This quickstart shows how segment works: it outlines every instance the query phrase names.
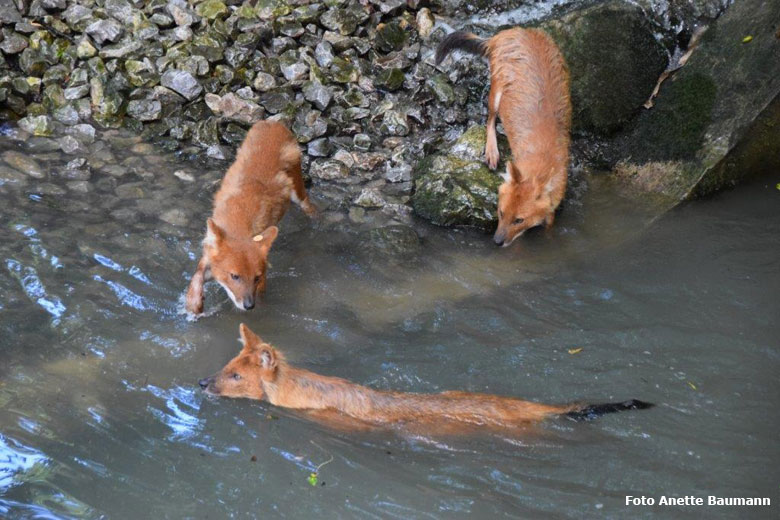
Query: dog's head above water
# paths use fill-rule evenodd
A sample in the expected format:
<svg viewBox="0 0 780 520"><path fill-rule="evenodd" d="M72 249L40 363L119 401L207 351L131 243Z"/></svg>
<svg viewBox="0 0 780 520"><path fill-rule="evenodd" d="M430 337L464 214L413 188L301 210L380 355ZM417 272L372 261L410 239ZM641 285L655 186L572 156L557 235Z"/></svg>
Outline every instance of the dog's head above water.
<svg viewBox="0 0 780 520"><path fill-rule="evenodd" d="M529 229L539 226L548 224L548 219L552 219L555 208L551 196L551 181L540 183L535 176L521 176L513 166L511 161L507 161L507 173L503 177L504 181L499 189L498 200L498 226L494 236L495 243L500 246L507 246Z"/></svg>
<svg viewBox="0 0 780 520"><path fill-rule="evenodd" d="M240 326L240 339L243 344L241 352L229 362L224 368L214 375L200 380L199 385L208 394L227 397L256 399L260 400L264 398L263 383L273 383L276 378L279 365L284 359L271 345L264 342L243 323Z"/></svg>
<svg viewBox="0 0 780 520"><path fill-rule="evenodd" d="M204 251L208 259L209 266L212 277L225 289L231 300L239 310L248 310L254 308L257 295L264 288L267 266L267 258L271 247L278 234L278 228L273 225L260 234L251 239L231 237L211 219L207 220L207 233L204 243Z"/></svg>

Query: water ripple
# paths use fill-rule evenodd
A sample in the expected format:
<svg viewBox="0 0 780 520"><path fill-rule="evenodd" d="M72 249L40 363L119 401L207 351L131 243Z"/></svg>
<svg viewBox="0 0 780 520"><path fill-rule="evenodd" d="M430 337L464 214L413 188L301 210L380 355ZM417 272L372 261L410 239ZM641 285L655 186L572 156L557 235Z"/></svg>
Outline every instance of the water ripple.
<svg viewBox="0 0 780 520"><path fill-rule="evenodd" d="M12 486L19 483L19 476L29 471L39 464L44 465L48 464L48 459L40 452L30 447L24 445L15 440L0 434L0 491L5 491Z"/></svg>
<svg viewBox="0 0 780 520"><path fill-rule="evenodd" d="M25 266L19 262L13 259L6 259L6 267L11 274L19 281L24 291L29 297L50 314L59 319L67 309L58 296L48 295L45 287L38 276L37 272L33 267Z"/></svg>

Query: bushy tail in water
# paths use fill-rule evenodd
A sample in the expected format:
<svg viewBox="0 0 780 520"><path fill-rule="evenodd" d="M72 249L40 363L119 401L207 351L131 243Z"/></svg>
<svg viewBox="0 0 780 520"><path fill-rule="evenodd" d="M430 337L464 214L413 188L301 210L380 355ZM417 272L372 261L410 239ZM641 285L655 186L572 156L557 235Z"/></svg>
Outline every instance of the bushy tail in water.
<svg viewBox="0 0 780 520"><path fill-rule="evenodd" d="M443 39L437 48L436 55L436 65L440 64L443 59L451 52L456 49L473 54L483 56L487 56L487 41L480 38L472 33L464 31L457 31L450 34Z"/></svg>
<svg viewBox="0 0 780 520"><path fill-rule="evenodd" d="M623 402L587 405L580 409L568 412L562 415L568 418L578 421L588 421L593 420L605 414L631 410L638 410L652 408L654 404L634 399Z"/></svg>

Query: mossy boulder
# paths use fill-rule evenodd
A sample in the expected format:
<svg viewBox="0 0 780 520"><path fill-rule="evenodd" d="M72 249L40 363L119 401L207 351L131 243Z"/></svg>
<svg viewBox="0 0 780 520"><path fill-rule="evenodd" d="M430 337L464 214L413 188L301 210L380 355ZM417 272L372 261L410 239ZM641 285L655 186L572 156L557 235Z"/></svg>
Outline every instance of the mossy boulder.
<svg viewBox="0 0 780 520"><path fill-rule="evenodd" d="M776 34L780 11L780 3L761 0L744 0L736 3L710 27L684 67L663 83L653 108L642 112L635 125L612 143L612 159L616 163L615 172L640 191L657 193L678 200L703 195L731 185L748 176L780 169L780 59L780 42ZM748 34L752 39L742 42Z"/></svg>
<svg viewBox="0 0 780 520"><path fill-rule="evenodd" d="M486 135L484 126L474 125L461 135L449 148L446 154L427 157L419 163L414 173L415 190L411 201L415 213L437 225L446 226L469 226L491 231L496 228L497 192L502 181L499 175L488 168L483 159L483 152ZM504 153L507 149L502 145Z"/></svg>
<svg viewBox="0 0 780 520"><path fill-rule="evenodd" d="M654 29L641 10L633 5L613 1L587 9L574 12L561 18L543 23L541 28L548 32L560 47L570 69L573 116L573 131L607 135L613 133L635 116L650 95L660 75L667 65L667 51L656 38Z"/></svg>

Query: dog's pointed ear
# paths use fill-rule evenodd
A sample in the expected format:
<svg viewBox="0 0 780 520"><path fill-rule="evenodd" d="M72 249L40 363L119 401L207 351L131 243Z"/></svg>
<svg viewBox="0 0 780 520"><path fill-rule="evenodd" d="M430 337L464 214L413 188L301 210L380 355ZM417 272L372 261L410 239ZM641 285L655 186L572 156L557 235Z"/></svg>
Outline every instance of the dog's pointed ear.
<svg viewBox="0 0 780 520"><path fill-rule="evenodd" d="M278 235L278 227L274 226L271 226L265 230L261 233L253 237L253 241L259 243L260 247L267 252L277 237Z"/></svg>
<svg viewBox="0 0 780 520"><path fill-rule="evenodd" d="M244 351L248 351L257 350L262 343L262 339L252 331L243 323L241 323L239 328L240 332L240 341L242 342Z"/></svg>
<svg viewBox="0 0 780 520"><path fill-rule="evenodd" d="M212 218L207 219L207 232L205 237L204 242L207 246L217 247L224 238L225 234L224 230L216 224Z"/></svg>
<svg viewBox="0 0 780 520"><path fill-rule="evenodd" d="M514 182L518 183L522 181L522 176L511 160L508 160L506 164L506 172L501 175L502 179L506 182L514 181Z"/></svg>
<svg viewBox="0 0 780 520"><path fill-rule="evenodd" d="M259 355L261 366L265 369L274 371L277 367L277 355L275 349L271 345L267 344L261 344L259 351Z"/></svg>

